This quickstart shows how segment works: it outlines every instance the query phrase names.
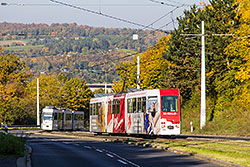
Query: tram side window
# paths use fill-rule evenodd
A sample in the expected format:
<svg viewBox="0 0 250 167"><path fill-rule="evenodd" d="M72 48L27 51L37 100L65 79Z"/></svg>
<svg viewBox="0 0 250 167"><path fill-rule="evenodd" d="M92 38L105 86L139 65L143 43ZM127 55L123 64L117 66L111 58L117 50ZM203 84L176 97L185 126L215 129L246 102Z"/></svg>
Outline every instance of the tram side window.
<svg viewBox="0 0 250 167"><path fill-rule="evenodd" d="M133 113L136 113L136 98L133 98L132 101L133 109Z"/></svg>
<svg viewBox="0 0 250 167"><path fill-rule="evenodd" d="M146 111L146 97L142 97L142 112L145 113Z"/></svg>
<svg viewBox="0 0 250 167"><path fill-rule="evenodd" d="M161 109L162 107L162 112L178 112L178 96L162 96L161 99L162 104Z"/></svg>
<svg viewBox="0 0 250 167"><path fill-rule="evenodd" d="M117 114L120 114L120 100L117 100L116 104L117 106Z"/></svg>
<svg viewBox="0 0 250 167"><path fill-rule="evenodd" d="M72 115L70 114L66 114L66 120L72 120Z"/></svg>
<svg viewBox="0 0 250 167"><path fill-rule="evenodd" d="M95 115L99 115L99 114L100 110L99 112L100 104L101 103L95 103Z"/></svg>
<svg viewBox="0 0 250 167"><path fill-rule="evenodd" d="M62 120L63 118L63 114L62 113L58 113L58 120Z"/></svg>
<svg viewBox="0 0 250 167"><path fill-rule="evenodd" d="M142 101L141 100L143 99L139 98L137 100L137 112L140 112L138 113L142 112Z"/></svg>
<svg viewBox="0 0 250 167"><path fill-rule="evenodd" d="M75 116L75 120L84 120L84 115L82 114L76 114Z"/></svg>
<svg viewBox="0 0 250 167"><path fill-rule="evenodd" d="M128 105L128 113L132 113L132 99L128 99L127 101Z"/></svg>
<svg viewBox="0 0 250 167"><path fill-rule="evenodd" d="M117 108L116 101L116 100L113 100L112 103L112 114L116 114L117 109L116 106Z"/></svg>
<svg viewBox="0 0 250 167"><path fill-rule="evenodd" d="M57 113L53 113L53 120L57 120L58 118L58 114Z"/></svg>
<svg viewBox="0 0 250 167"><path fill-rule="evenodd" d="M91 115L95 115L95 104L91 104L90 108L91 106Z"/></svg>

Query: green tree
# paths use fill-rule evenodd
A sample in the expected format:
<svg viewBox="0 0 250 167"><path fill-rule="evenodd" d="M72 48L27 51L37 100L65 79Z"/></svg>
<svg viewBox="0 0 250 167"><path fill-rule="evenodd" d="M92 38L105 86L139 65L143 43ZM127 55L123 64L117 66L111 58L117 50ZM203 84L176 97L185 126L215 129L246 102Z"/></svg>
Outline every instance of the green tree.
<svg viewBox="0 0 250 167"><path fill-rule="evenodd" d="M173 32L168 44L170 48L162 55L171 63L170 68L166 70L166 78L165 83L166 87L174 87L179 88L185 104L192 96L193 92L200 91L201 49L201 38L197 35L201 33L201 21L205 21L206 45L206 90L207 98L211 99L211 103L210 119L212 119L217 99L224 92L218 90L226 90L231 85L222 84L230 75L230 69L228 65L231 61L232 57L231 57L223 51L230 43L229 37L224 35L219 36L215 36L212 34L229 34L232 27L238 24L234 10L237 8L233 0L210 0L211 5L208 5L201 9L194 6L189 10L184 11L184 17L178 18L179 27ZM196 36L185 36L185 34L197 34ZM220 86L220 89L216 88Z"/></svg>

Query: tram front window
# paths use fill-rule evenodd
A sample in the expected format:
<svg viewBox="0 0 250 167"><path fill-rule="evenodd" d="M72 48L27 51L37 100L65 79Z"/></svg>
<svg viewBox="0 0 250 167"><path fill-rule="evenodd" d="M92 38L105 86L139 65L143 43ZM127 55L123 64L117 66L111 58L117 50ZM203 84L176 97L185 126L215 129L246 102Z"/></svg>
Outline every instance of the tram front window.
<svg viewBox="0 0 250 167"><path fill-rule="evenodd" d="M50 115L44 115L43 118L44 122L46 120L52 120L52 116Z"/></svg>
<svg viewBox="0 0 250 167"><path fill-rule="evenodd" d="M162 112L178 112L178 96L162 96L161 98L161 102L162 106L161 105Z"/></svg>

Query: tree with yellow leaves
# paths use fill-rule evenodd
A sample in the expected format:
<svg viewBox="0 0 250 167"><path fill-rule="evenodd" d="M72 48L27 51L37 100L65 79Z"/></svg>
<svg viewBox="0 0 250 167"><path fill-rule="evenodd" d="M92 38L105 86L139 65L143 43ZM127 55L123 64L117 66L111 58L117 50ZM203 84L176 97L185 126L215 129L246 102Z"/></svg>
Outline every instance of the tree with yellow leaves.
<svg viewBox="0 0 250 167"><path fill-rule="evenodd" d="M238 8L234 11L239 22L239 25L232 28L231 33L234 34L234 38L232 38L231 43L225 50L225 52L234 58L230 65L230 67L234 73L234 77L240 82L239 84L235 86L235 103L238 104L243 107L244 105L247 109L248 107L246 106L250 106L250 53L250 39L249 41L250 35L249 31L250 27L249 21L250 19L250 0L235 0L235 4L237 4Z"/></svg>
<svg viewBox="0 0 250 167"><path fill-rule="evenodd" d="M4 54L2 49L0 49L0 121L3 122L8 122L6 123L11 124L13 123L20 118L20 114L17 114L16 110L20 110L21 112L23 105L20 103L21 99L22 99L26 97L26 87L27 83L32 75L33 74L31 74L27 72L28 70L23 62L17 56L10 54Z"/></svg>
<svg viewBox="0 0 250 167"><path fill-rule="evenodd" d="M166 37L164 37L160 40L158 44L144 52L143 53L134 55L134 58L132 62L125 62L121 63L119 67L117 68L117 72L120 76L121 77L120 81L116 82L114 82L115 85L113 86L114 92L117 92L126 91L126 88L136 88L137 84L137 56L140 56L140 88L143 89L154 89L161 88L162 86L162 82L164 78L165 69L167 69L169 65L169 62L165 60L162 56L162 54L167 48L167 41L169 40L170 36Z"/></svg>

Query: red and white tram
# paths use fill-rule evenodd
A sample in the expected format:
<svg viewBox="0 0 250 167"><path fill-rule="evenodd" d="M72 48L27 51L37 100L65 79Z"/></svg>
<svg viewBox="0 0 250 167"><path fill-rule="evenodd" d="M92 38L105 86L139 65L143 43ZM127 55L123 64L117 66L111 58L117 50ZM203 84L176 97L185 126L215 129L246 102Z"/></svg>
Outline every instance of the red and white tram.
<svg viewBox="0 0 250 167"><path fill-rule="evenodd" d="M97 97L90 100L90 131L100 133L104 132L109 133L116 133L139 134L169 135L179 135L181 130L180 103L180 94L178 89L155 89L153 90L147 90L127 93Z"/></svg>

